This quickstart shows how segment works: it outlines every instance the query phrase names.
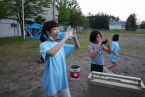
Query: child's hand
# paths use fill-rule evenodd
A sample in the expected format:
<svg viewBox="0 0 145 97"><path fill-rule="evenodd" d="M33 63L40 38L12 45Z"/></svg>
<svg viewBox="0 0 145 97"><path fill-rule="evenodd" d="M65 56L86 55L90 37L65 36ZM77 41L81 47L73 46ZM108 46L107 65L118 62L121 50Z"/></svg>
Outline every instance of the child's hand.
<svg viewBox="0 0 145 97"><path fill-rule="evenodd" d="M89 56L90 57L92 58L95 57L97 53L96 52L95 50L89 50L89 54L88 52Z"/></svg>
<svg viewBox="0 0 145 97"><path fill-rule="evenodd" d="M64 38L66 41L69 37L69 33L70 32L66 31L64 37Z"/></svg>
<svg viewBox="0 0 145 97"><path fill-rule="evenodd" d="M76 37L76 29L74 28L72 28L72 37Z"/></svg>
<svg viewBox="0 0 145 97"><path fill-rule="evenodd" d="M110 43L108 39L105 39L106 45L109 46L110 46Z"/></svg>

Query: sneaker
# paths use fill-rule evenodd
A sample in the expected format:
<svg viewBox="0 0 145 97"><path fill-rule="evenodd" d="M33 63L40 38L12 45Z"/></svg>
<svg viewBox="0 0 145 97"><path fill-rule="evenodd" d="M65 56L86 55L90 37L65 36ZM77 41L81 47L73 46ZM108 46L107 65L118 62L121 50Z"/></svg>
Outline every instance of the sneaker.
<svg viewBox="0 0 145 97"><path fill-rule="evenodd" d="M41 63L40 64L45 62L42 60L37 60L37 63Z"/></svg>
<svg viewBox="0 0 145 97"><path fill-rule="evenodd" d="M107 73L114 74L114 73L105 67L104 66L104 71Z"/></svg>

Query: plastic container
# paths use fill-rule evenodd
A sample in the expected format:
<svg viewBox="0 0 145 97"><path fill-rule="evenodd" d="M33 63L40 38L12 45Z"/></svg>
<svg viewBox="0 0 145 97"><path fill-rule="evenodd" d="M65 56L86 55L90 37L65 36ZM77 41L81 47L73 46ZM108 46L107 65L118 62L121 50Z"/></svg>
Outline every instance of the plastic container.
<svg viewBox="0 0 145 97"><path fill-rule="evenodd" d="M80 78L80 66L76 65L72 65L70 68L70 79L73 80L79 80Z"/></svg>
<svg viewBox="0 0 145 97"><path fill-rule="evenodd" d="M145 97L145 86L142 81L141 78L126 76L119 75L113 74L104 73L98 72L94 72L93 70L93 72L89 74L88 79L87 96L88 97Z"/></svg>

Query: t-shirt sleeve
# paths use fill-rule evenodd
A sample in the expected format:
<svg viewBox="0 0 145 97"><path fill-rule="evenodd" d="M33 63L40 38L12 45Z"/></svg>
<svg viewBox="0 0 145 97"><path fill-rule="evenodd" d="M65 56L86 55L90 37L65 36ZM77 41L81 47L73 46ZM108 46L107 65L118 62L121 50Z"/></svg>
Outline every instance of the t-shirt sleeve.
<svg viewBox="0 0 145 97"><path fill-rule="evenodd" d="M111 47L113 51L118 52L120 49L119 45L114 43L113 42Z"/></svg>
<svg viewBox="0 0 145 97"><path fill-rule="evenodd" d="M64 44L64 48L65 56L70 56L74 50L75 48L75 46L73 45L68 44Z"/></svg>
<svg viewBox="0 0 145 97"><path fill-rule="evenodd" d="M92 49L92 46L90 45L88 45L88 51Z"/></svg>
<svg viewBox="0 0 145 97"><path fill-rule="evenodd" d="M96 49L94 45L90 44L88 46L88 51L93 50L95 50Z"/></svg>
<svg viewBox="0 0 145 97"><path fill-rule="evenodd" d="M41 43L40 46L40 53L44 60L46 59L46 55L48 50L50 50L50 46L45 43Z"/></svg>
<svg viewBox="0 0 145 97"><path fill-rule="evenodd" d="M114 43L111 44L111 48L114 52L116 47Z"/></svg>
<svg viewBox="0 0 145 97"><path fill-rule="evenodd" d="M101 45L101 49L105 49L106 46L103 44Z"/></svg>

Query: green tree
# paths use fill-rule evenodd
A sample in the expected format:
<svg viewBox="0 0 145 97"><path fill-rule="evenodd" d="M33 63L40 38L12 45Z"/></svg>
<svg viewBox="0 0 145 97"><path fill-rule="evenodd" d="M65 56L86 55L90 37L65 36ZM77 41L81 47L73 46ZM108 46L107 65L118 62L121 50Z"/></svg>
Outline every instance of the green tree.
<svg viewBox="0 0 145 97"><path fill-rule="evenodd" d="M84 26L82 27L87 28L89 27L89 20L86 16L82 15L80 19L80 26Z"/></svg>
<svg viewBox="0 0 145 97"><path fill-rule="evenodd" d="M62 0L58 1L55 2L57 2L56 6L59 12L58 17L58 21L60 25L67 25L69 22L69 16L70 10L68 4L68 0Z"/></svg>
<svg viewBox="0 0 145 97"><path fill-rule="evenodd" d="M46 19L45 18L41 16L38 16L35 18L35 22L42 24Z"/></svg>
<svg viewBox="0 0 145 97"><path fill-rule="evenodd" d="M5 18L9 15L9 11L8 13L7 9L10 5L9 0L3 0L1 1L0 2L0 20L1 18Z"/></svg>
<svg viewBox="0 0 145 97"><path fill-rule="evenodd" d="M109 21L119 21L120 20L119 17L117 17L110 15L109 17Z"/></svg>
<svg viewBox="0 0 145 97"><path fill-rule="evenodd" d="M96 29L96 16L95 16L91 14L90 15L89 17L88 15L89 23L89 27L93 29Z"/></svg>
<svg viewBox="0 0 145 97"><path fill-rule="evenodd" d="M59 0L61 1L56 1L57 4L56 5L58 9L59 14L58 15L58 20L59 24L64 25L70 25L74 27L79 26L86 26L88 22L87 23L87 18L84 17L86 16L83 16L79 6L79 2L78 4L76 0Z"/></svg>
<svg viewBox="0 0 145 97"><path fill-rule="evenodd" d="M90 12L88 17L89 21L89 27L95 29L109 29L109 21L115 20L116 21L120 20L119 19L119 17L114 17L116 16L109 15L102 13L97 13L96 15L92 15Z"/></svg>
<svg viewBox="0 0 145 97"><path fill-rule="evenodd" d="M142 29L145 29L145 21L142 21L140 25L141 30Z"/></svg>
<svg viewBox="0 0 145 97"><path fill-rule="evenodd" d="M83 15L80 8L79 3L78 4L76 0L72 0L70 1L69 2L69 6L70 10L69 19L70 23L69 21L69 25L76 27L77 26L85 26L86 27L88 22L87 18Z"/></svg>
<svg viewBox="0 0 145 97"><path fill-rule="evenodd" d="M0 14L4 14L2 15L0 15L0 18L5 18L5 17L9 18L10 17L16 19L19 23L21 28L22 36L23 36L23 28L22 24L23 24L22 18L23 20L22 13L22 0L3 0L1 1L0 2L0 6L2 7L2 11L0 11ZM24 5L25 13L24 11L25 15L25 19L35 18L36 17L43 12L44 8L48 8L51 3L51 0L24 0ZM3 3L3 7L2 5Z"/></svg>
<svg viewBox="0 0 145 97"><path fill-rule="evenodd" d="M134 30L132 31L136 30L137 26L136 20L137 22L136 15L137 14L133 14L129 15L129 16L126 21L126 30Z"/></svg>
<svg viewBox="0 0 145 97"><path fill-rule="evenodd" d="M109 19L108 15L107 15L103 13L99 14L97 14L96 17L95 22L96 20L96 29L109 29Z"/></svg>

